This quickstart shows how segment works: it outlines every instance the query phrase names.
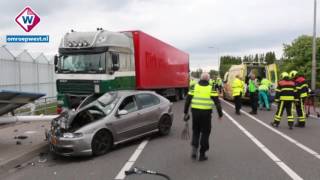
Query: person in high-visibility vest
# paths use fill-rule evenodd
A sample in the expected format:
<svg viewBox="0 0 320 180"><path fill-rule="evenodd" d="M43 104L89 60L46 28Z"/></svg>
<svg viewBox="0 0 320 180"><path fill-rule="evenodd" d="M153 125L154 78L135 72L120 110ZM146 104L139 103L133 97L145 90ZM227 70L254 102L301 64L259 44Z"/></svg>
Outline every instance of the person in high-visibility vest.
<svg viewBox="0 0 320 180"><path fill-rule="evenodd" d="M200 80L194 87L189 90L188 95L186 99L184 110L184 120L187 121L189 116L189 107L191 103L192 121L192 128L193 132L192 137L192 153L191 158L196 159L198 155L198 148L200 153L199 161L204 161L208 159L205 153L209 150L209 138L211 131L211 117L212 111L214 104L218 112L219 120L223 115L221 105L218 97L218 93L216 92L215 88L209 85L209 73L202 73ZM199 147L199 141L200 143L200 150Z"/></svg>
<svg viewBox="0 0 320 180"><path fill-rule="evenodd" d="M286 109L288 121L288 125L291 130L293 127L293 123L294 123L292 111L292 106L294 102L298 101L297 97L297 93L296 86L294 81L290 80L289 75L287 72L283 72L282 74L281 72L281 79L278 83L276 90L275 102L279 103L278 104L278 108L276 113L274 117L274 121L271 124L272 126L277 127L279 126L283 113L284 109Z"/></svg>
<svg viewBox="0 0 320 180"><path fill-rule="evenodd" d="M256 78L254 74L251 74L250 77L248 85L248 88L250 96L250 102L252 110L250 113L251 114L257 114L258 104L258 83Z"/></svg>
<svg viewBox="0 0 320 180"><path fill-rule="evenodd" d="M216 82L217 88L220 94L222 93L222 80L219 76L216 80Z"/></svg>
<svg viewBox="0 0 320 180"><path fill-rule="evenodd" d="M240 115L241 103L241 98L243 94L244 90L244 83L238 74L237 76L236 74L236 77L232 83L232 95L234 98L235 106L235 110L237 115Z"/></svg>
<svg viewBox="0 0 320 180"><path fill-rule="evenodd" d="M268 92L269 88L267 83L263 83L264 78L261 82L261 83L258 88L259 94L259 107L260 111L263 107L266 107L267 110L270 111L270 105L268 96Z"/></svg>
<svg viewBox="0 0 320 180"><path fill-rule="evenodd" d="M296 111L298 118L297 123L294 125L297 127L305 127L306 119L306 114L304 110L305 99L309 96L309 90L308 92L309 87L305 78L303 75L299 74L298 73L298 72L294 70L292 71L291 71L289 75L292 80L296 83L297 92L299 101L295 104L296 106Z"/></svg>

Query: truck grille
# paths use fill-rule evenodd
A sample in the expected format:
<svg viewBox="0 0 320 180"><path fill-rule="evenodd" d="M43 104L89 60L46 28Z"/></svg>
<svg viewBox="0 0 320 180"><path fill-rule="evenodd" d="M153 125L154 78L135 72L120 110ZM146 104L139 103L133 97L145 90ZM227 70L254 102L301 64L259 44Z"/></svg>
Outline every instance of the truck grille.
<svg viewBox="0 0 320 180"><path fill-rule="evenodd" d="M94 92L94 85L93 81L87 80L58 80L57 83L57 89L59 93L63 93L78 94L90 94Z"/></svg>

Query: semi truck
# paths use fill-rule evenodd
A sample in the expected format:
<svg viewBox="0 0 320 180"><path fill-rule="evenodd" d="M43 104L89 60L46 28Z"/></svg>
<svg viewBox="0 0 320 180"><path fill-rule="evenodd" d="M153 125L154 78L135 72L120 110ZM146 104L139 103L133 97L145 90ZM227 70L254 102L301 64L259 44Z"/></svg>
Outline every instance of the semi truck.
<svg viewBox="0 0 320 180"><path fill-rule="evenodd" d="M55 56L54 60L56 76L56 81L58 105L58 111L64 108L76 108L84 98L91 94L102 94L109 91L120 90L152 90L166 97L172 97L176 100L183 99L187 92L189 81L189 55L185 52L174 47L143 32L138 30L133 31L113 32L99 28L95 32L77 32L73 30L65 34L59 47L59 54Z"/></svg>

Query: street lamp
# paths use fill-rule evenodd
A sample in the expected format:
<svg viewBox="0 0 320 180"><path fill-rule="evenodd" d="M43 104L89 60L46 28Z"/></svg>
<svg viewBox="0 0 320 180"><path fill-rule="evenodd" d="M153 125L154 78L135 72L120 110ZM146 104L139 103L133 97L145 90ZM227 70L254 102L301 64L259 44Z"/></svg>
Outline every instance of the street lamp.
<svg viewBox="0 0 320 180"><path fill-rule="evenodd" d="M312 60L312 69L311 82L311 86L312 90L315 90L316 88L316 79L317 73L316 68L317 70L316 65L316 14L317 4L317 0L314 0L314 15L313 32L313 43Z"/></svg>

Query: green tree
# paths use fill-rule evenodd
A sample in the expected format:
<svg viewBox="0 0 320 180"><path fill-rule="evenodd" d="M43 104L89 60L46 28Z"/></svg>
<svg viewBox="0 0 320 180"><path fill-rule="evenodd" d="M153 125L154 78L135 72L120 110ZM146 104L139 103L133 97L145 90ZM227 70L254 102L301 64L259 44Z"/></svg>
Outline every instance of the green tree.
<svg viewBox="0 0 320 180"><path fill-rule="evenodd" d="M265 56L265 61L267 64L271 64L275 63L276 59L275 53L273 52L267 52Z"/></svg>
<svg viewBox="0 0 320 180"><path fill-rule="evenodd" d="M306 76L309 81L311 79L311 75L312 47L312 36L303 35L301 36L300 36L291 43L289 44L284 44L284 56L281 63L280 68L282 72L287 71L288 72L292 70L296 70ZM317 38L317 53L316 57L318 64L317 62L317 67L319 67L320 55L320 38ZM320 73L318 70L317 75L317 79L320 79ZM318 82L316 87L320 87L320 83Z"/></svg>

